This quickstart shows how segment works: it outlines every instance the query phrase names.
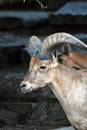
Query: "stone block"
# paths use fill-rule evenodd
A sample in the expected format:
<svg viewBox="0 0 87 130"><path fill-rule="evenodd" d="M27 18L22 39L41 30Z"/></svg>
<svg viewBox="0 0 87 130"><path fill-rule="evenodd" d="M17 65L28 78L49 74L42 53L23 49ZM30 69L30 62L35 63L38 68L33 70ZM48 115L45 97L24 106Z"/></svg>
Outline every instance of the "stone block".
<svg viewBox="0 0 87 130"><path fill-rule="evenodd" d="M69 2L67 3L57 11L49 16L49 20L50 24L55 25L87 25L87 2L85 1L75 1L73 2Z"/></svg>

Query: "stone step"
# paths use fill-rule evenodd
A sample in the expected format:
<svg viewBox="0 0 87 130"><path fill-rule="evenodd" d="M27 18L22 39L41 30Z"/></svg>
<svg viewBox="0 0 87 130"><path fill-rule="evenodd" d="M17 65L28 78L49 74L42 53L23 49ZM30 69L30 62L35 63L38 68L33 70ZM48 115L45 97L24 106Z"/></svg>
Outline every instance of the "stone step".
<svg viewBox="0 0 87 130"><path fill-rule="evenodd" d="M38 26L38 24L45 24L47 20L50 13L51 12L45 12L35 11L37 12L33 11L0 11L0 29L5 30L10 29L11 31L11 29L26 28L31 28L32 26L35 27L33 26Z"/></svg>
<svg viewBox="0 0 87 130"><path fill-rule="evenodd" d="M73 1L71 2L66 3L63 7L62 7L54 13L53 13L49 16L49 20L51 25L87 25L87 1Z"/></svg>

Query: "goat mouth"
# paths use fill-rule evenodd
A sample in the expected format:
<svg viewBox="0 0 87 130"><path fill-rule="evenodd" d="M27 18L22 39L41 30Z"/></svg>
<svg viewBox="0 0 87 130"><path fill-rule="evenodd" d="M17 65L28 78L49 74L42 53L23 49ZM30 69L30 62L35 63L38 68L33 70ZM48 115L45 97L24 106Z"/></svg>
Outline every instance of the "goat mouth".
<svg viewBox="0 0 87 130"><path fill-rule="evenodd" d="M21 90L23 93L31 92L33 87L32 85L31 87L27 89L26 87L22 87Z"/></svg>

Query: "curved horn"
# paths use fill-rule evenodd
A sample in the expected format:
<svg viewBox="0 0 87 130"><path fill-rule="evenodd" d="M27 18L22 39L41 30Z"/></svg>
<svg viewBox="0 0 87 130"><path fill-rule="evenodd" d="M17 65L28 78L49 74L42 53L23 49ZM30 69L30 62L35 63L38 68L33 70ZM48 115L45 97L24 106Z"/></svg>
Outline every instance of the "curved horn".
<svg viewBox="0 0 87 130"><path fill-rule="evenodd" d="M47 55L51 53L50 52L52 51L52 49L58 46L60 46L65 43L73 44L74 45L81 46L87 48L87 45L83 42L70 34L62 32L63 33L55 33L49 36L42 42L41 51L43 55Z"/></svg>
<svg viewBox="0 0 87 130"><path fill-rule="evenodd" d="M31 36L29 40L29 52L31 56L37 53L40 53L41 47L41 40L39 38L35 36Z"/></svg>

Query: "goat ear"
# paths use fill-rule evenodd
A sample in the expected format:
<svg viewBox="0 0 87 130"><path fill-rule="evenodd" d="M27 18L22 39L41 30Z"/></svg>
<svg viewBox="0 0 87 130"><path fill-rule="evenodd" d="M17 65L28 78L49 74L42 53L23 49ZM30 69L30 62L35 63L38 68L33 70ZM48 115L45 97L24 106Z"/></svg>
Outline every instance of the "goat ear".
<svg viewBox="0 0 87 130"><path fill-rule="evenodd" d="M52 62L52 67L57 67L58 65L58 60L57 55L56 57L53 53L52 56L52 60L53 64Z"/></svg>
<svg viewBox="0 0 87 130"><path fill-rule="evenodd" d="M52 56L52 60L54 64L57 62L58 62L57 51L55 55L53 52Z"/></svg>
<svg viewBox="0 0 87 130"><path fill-rule="evenodd" d="M65 54L69 56L69 55L72 50L70 44L67 43L64 47Z"/></svg>

